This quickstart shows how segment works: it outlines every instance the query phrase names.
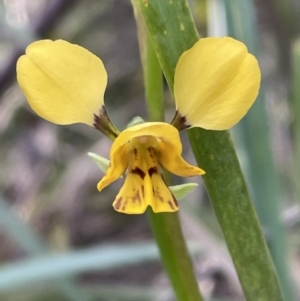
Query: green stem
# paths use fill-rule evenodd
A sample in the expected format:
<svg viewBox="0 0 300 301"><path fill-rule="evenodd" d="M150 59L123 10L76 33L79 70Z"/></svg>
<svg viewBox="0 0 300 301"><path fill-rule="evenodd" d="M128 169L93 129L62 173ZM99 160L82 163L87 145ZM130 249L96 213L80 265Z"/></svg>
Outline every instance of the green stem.
<svg viewBox="0 0 300 301"><path fill-rule="evenodd" d="M149 35L147 35L146 59L145 74L145 88L146 100L149 116L150 121L164 121L164 114L163 91L163 76L160 65L158 60Z"/></svg>
<svg viewBox="0 0 300 301"><path fill-rule="evenodd" d="M162 261L170 279L178 301L199 301L203 300L200 294L199 289L192 262L184 239L178 214L176 213L164 213L156 214L149 210L149 215L153 232L160 251Z"/></svg>
<svg viewBox="0 0 300 301"><path fill-rule="evenodd" d="M194 271L192 261L190 257L182 231L178 213L164 213L156 214L149 210L148 213L155 239L160 251L161 258L174 290L178 301L202 301L196 277ZM142 29L145 25L143 21L140 17L140 12L138 6L134 4L136 18L138 26L141 52L145 51L147 53L142 53L142 57L145 79L146 98L149 115L149 119L153 121L164 121L163 87L163 78L161 68L155 51L152 45L152 42L147 33L147 30Z"/></svg>
<svg viewBox="0 0 300 301"><path fill-rule="evenodd" d="M274 266L265 242L261 228L249 194L228 132L206 131L202 129L193 129L189 131L189 136L197 162L207 173L204 177L205 184L216 213L246 297L248 301L278 301L282 300L281 294ZM170 88L173 90L175 66L181 54L192 46L199 39L186 0L171 1L167 0L134 0L135 5L141 9L155 49Z"/></svg>
<svg viewBox="0 0 300 301"><path fill-rule="evenodd" d="M248 301L278 301L282 300L281 294L274 266L261 230L258 219L239 165L238 159L234 150L229 132L217 132L207 131L200 129L193 129L189 131L189 135L196 159L199 165L207 172L203 179L213 205L240 280L245 296Z"/></svg>

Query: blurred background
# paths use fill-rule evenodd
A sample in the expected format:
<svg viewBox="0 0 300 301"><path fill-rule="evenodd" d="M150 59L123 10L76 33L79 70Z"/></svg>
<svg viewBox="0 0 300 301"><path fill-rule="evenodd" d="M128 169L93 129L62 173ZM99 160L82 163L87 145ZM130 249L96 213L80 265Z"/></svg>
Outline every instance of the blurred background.
<svg viewBox="0 0 300 301"><path fill-rule="evenodd" d="M108 72L109 79L105 100L109 116L119 129L123 129L138 114L147 120L147 112L144 98L143 71L141 66L135 21L130 0L51 0L0 0L0 301L44 301L48 300L85 301L145 300L172 301L174 297L166 275L161 265L146 215L132 216L116 213L111 205L121 184L120 180L99 193L95 186L104 174L86 153L93 152L108 158L111 141L99 132L84 125L57 126L41 119L32 112L16 82L15 63L30 42L41 39L64 39L83 46L101 58ZM300 2L296 0L259 1L245 0L190 0L190 5L200 35L232 36L246 43L250 51L259 58L263 79L261 92L255 105L241 123L232 130L232 135L280 280L286 301L300 299L300 182ZM193 258L202 293L209 301L242 301L244 298L220 229L200 178L190 179L175 178L175 183L197 182L200 186L181 203L182 226ZM166 86L165 92L166 120L170 121L174 114L174 102ZM182 133L184 156L191 163L195 163L186 135Z"/></svg>

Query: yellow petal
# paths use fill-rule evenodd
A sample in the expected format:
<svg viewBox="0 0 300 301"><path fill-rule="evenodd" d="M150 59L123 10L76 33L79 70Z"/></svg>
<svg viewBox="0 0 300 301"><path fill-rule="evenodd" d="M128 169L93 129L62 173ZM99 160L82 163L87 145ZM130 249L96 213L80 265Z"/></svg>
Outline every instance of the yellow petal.
<svg viewBox="0 0 300 301"><path fill-rule="evenodd" d="M177 129L170 125L165 123L154 122L152 123L145 123L133 126L125 130L117 137L112 146L110 154L111 160L111 165L107 173L98 185L98 189L101 190L119 177L122 172L128 167L127 173L124 183L113 204L116 211L128 214L140 214L144 212L148 206L152 207L154 212L173 212L178 210L178 203L164 181L159 165L160 164L176 174L183 176L191 176L203 174L205 172L199 168L190 165L182 159L180 155L182 148Z"/></svg>
<svg viewBox="0 0 300 301"><path fill-rule="evenodd" d="M110 154L111 157L114 157L119 148L120 147L125 144L129 141L137 137L144 136L150 136L162 139L171 143L176 151L181 154L182 150L182 145L180 139L178 130L170 124L162 122L148 122L141 124L130 127L121 132L114 142L111 149Z"/></svg>
<svg viewBox="0 0 300 301"><path fill-rule="evenodd" d="M129 143L123 144L119 149L123 147L127 147L127 155L129 162L128 171L123 185L113 204L116 211L128 214L139 214L144 213L146 209L151 203L153 198L153 194L151 178L151 173L148 172L150 168L157 168L157 163L151 149L149 149L149 145L152 145L156 138L150 137L143 137L142 139L138 138L134 139ZM112 158L119 157L118 151Z"/></svg>
<svg viewBox="0 0 300 301"><path fill-rule="evenodd" d="M110 162L109 167L105 175L98 184L97 187L99 191L100 191L110 184L118 179L125 171L128 165L128 162L127 149L126 145L124 145L119 148L115 155L116 156L111 157L111 161Z"/></svg>
<svg viewBox="0 0 300 301"><path fill-rule="evenodd" d="M159 147L157 155L159 163L167 170L172 173L179 176L183 177L187 177L201 175L205 174L205 171L195 166L188 164L174 148L172 144L168 142L162 140L158 142Z"/></svg>
<svg viewBox="0 0 300 301"><path fill-rule="evenodd" d="M186 117L186 123L194 127L200 127L212 130L224 130L230 128L240 120L247 112L255 100L257 96L260 84L260 70L257 61L254 56L248 53L246 47L243 43L228 37L223 38L209 38L201 39L190 49L182 54L176 67L174 82L174 93L177 109L182 117Z"/></svg>
<svg viewBox="0 0 300 301"><path fill-rule="evenodd" d="M133 173L129 171L125 179L125 181L113 204L113 206L116 211L128 214L143 214L152 200L152 187L151 180L148 174L145 174L145 177L143 178L137 173Z"/></svg>
<svg viewBox="0 0 300 301"><path fill-rule="evenodd" d="M155 213L164 212L173 212L178 211L179 207L178 203L176 199L170 190L165 183L160 173L153 173L151 177L152 181L154 197L153 200L150 205Z"/></svg>
<svg viewBox="0 0 300 301"><path fill-rule="evenodd" d="M28 46L26 50L26 54L20 57L17 63L17 76L18 82L30 105L37 114L51 122L58 124L84 123L92 126L94 121L94 114L98 114L99 110L104 104L103 99L104 93L107 83L107 74L101 60L89 51L81 47L62 40L53 41L49 40L42 40L33 43Z"/></svg>
<svg viewBox="0 0 300 301"><path fill-rule="evenodd" d="M175 198L164 182L157 160L155 146L157 146L156 138L149 136L140 136L132 139L128 146L127 156L129 157L129 165L127 174L124 183L113 204L116 211L128 214L139 214L144 213L147 207L151 206L154 212L173 212L178 210L178 205Z"/></svg>
<svg viewBox="0 0 300 301"><path fill-rule="evenodd" d="M128 214L143 214L149 205L150 205L155 213L162 212L174 212L178 210L179 206L175 198L165 183L159 168L153 160L152 153L150 157L149 152L140 151L142 152L140 154L138 150L137 156L126 176L125 181L113 204L113 206L116 211Z"/></svg>

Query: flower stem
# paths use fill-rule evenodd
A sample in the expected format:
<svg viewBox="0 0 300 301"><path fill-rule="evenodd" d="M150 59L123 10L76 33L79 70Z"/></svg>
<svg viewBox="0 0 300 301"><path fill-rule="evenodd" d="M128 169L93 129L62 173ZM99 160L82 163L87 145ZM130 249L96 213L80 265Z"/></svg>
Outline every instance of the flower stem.
<svg viewBox="0 0 300 301"><path fill-rule="evenodd" d="M203 300L200 294L198 284L195 275L192 262L184 239L180 223L179 216L177 213L163 213L157 214L149 210L149 216L153 232L161 254L161 258L174 290L178 301L199 301Z"/></svg>
<svg viewBox="0 0 300 301"><path fill-rule="evenodd" d="M207 173L203 178L230 252L247 301L283 301L275 269L264 239L262 231L254 208L230 138L230 134L226 131L208 131L201 129L190 129L189 136L196 159L200 165ZM186 0L169 1L165 0L133 0L134 5L140 9L144 18L165 76L171 90L173 91L175 67L181 54L192 46L199 38ZM167 224L169 231L176 231ZM158 230L164 232L164 228ZM162 223L161 227L166 227Z"/></svg>
<svg viewBox="0 0 300 301"><path fill-rule="evenodd" d="M150 210L147 210L155 239L160 251L161 258L176 295L178 301L202 301L196 277L194 271L192 261L190 257L182 231L178 213L162 213L158 214L154 213ZM134 8L136 9L135 13L138 26L142 60L143 64L145 81L146 99L149 115L149 119L153 121L164 121L163 86L163 77L160 65L148 34L142 19L139 14L138 7L133 2Z"/></svg>
<svg viewBox="0 0 300 301"><path fill-rule="evenodd" d="M160 65L158 60L149 35L147 35L146 59L145 74L145 90L147 107L149 114L149 119L152 121L164 121L164 114L163 91L163 76Z"/></svg>

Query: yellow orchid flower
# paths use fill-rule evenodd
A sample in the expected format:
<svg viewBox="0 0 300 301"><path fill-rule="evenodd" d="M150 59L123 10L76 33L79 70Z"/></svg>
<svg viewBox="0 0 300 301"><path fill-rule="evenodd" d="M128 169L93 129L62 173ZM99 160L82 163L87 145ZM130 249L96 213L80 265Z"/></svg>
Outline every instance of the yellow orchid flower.
<svg viewBox="0 0 300 301"><path fill-rule="evenodd" d="M161 170L161 166L172 173L185 177L205 174L203 170L189 164L181 157L182 147L178 131L190 127L200 127L212 130L226 130L238 122L247 112L255 100L258 93L260 82L260 69L254 56L248 53L245 44L228 37L225 38L202 38L190 49L182 54L175 69L174 94L176 105L176 114L171 124L160 122L144 122L140 120L121 132L111 123L104 106L104 94L107 83L107 75L102 61L86 49L62 40L55 41L45 40L35 42L27 47L26 54L20 57L17 63L17 80L32 109L43 118L57 124L84 123L99 130L114 141L110 153L110 165L105 175L97 186L100 191L125 173L124 183L113 204L115 210L129 214L141 214L151 205L154 212L173 212L178 210L178 203L164 181Z"/></svg>

